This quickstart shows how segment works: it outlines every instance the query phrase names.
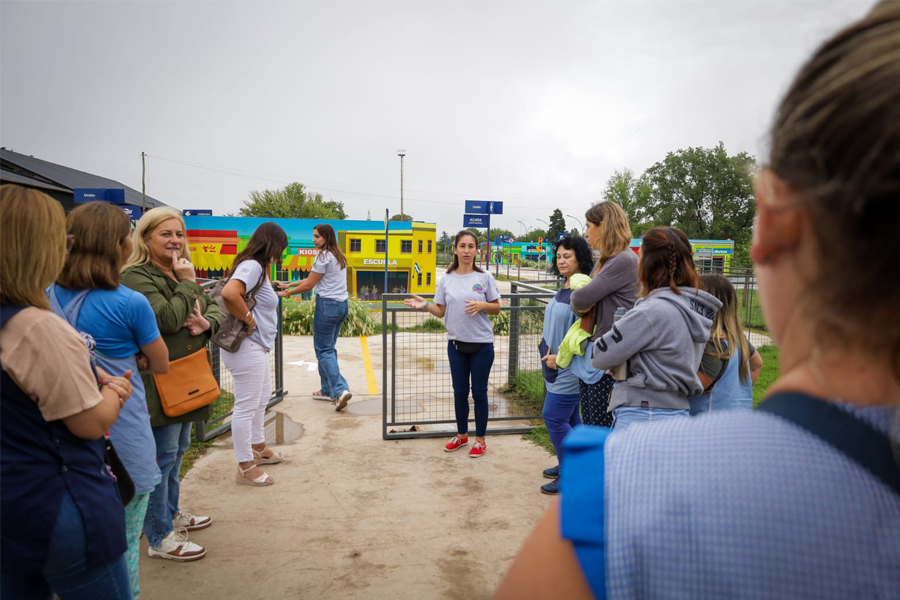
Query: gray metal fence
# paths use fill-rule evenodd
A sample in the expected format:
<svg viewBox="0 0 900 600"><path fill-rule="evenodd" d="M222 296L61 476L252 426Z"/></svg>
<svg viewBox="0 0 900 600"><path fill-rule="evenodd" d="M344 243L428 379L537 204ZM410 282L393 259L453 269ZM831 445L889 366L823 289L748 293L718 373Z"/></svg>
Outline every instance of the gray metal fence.
<svg viewBox="0 0 900 600"><path fill-rule="evenodd" d="M383 351L383 439L427 437L441 437L456 432L454 402L448 358L446 333L442 322L426 313L413 310L398 302L409 296L405 294L385 294L382 299ZM544 384L538 347L542 332L544 308L554 294L553 290L541 289L533 285L538 291L524 291L501 295L501 314L492 318L495 335L495 357L489 380L489 431L491 435L506 433L523 433L532 430L541 414L544 394ZM474 420L474 409L470 414L470 420Z"/></svg>
<svg viewBox="0 0 900 600"><path fill-rule="evenodd" d="M221 360L221 349L214 344L209 344L213 371L221 391L220 397L210 405L211 411L209 419L195 422L194 433L196 440L203 442L230 431L231 427L231 416L234 403L234 384L232 376ZM278 314L278 323L276 339L272 350L269 354L269 359L273 388L272 395L267 404L268 408L282 401L287 392L283 389L284 385L282 321L281 316L281 299L279 299ZM202 284L204 288L211 289L217 281L207 281Z"/></svg>

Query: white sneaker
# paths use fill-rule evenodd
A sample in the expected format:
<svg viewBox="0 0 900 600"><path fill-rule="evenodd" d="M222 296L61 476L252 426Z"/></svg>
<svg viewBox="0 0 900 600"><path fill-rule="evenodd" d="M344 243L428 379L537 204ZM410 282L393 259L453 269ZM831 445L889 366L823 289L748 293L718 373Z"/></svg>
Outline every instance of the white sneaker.
<svg viewBox="0 0 900 600"><path fill-rule="evenodd" d="M147 548L149 557L166 559L181 562L186 562L195 561L201 559L205 556L206 551L202 546L188 541L188 535L185 529L182 527L174 530L164 537L158 548L151 547Z"/></svg>
<svg viewBox="0 0 900 600"><path fill-rule="evenodd" d="M334 399L335 407L335 411L340 411L344 409L347 405L352 396L351 392L348 390L344 390L338 397Z"/></svg>
<svg viewBox="0 0 900 600"><path fill-rule="evenodd" d="M192 515L188 509L182 509L181 512L176 514L173 520L173 526L175 529L182 527L189 531L193 531L203 529L209 527L212 523L211 518L207 516L200 516Z"/></svg>

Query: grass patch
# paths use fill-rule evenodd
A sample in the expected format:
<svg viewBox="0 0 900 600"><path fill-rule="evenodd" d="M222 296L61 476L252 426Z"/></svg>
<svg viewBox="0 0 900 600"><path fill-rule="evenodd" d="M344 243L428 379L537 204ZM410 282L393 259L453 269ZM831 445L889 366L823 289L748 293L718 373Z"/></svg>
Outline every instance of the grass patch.
<svg viewBox="0 0 900 600"><path fill-rule="evenodd" d="M753 388L753 404L754 408L761 402L770 386L779 376L779 352L776 346L772 345L768 345L757 348L757 351L763 360L763 366L759 376Z"/></svg>
<svg viewBox="0 0 900 600"><path fill-rule="evenodd" d="M524 416L538 416L542 414L544 393L544 384L541 370L525 371L521 370L516 372L514 381L510 384L499 389L507 398L511 405L521 410Z"/></svg>
<svg viewBox="0 0 900 600"><path fill-rule="evenodd" d="M192 433L192 439L190 448L185 453L182 458L181 468L180 469L179 478L182 480L189 470L193 467L194 463L212 447L214 443L209 441L205 442L200 442L195 439Z"/></svg>
<svg viewBox="0 0 900 600"><path fill-rule="evenodd" d="M552 455L556 455L555 449L550 439L546 426L541 425L523 436L523 439L527 440L545 449Z"/></svg>
<svg viewBox="0 0 900 600"><path fill-rule="evenodd" d="M446 328L442 320L433 317L429 317L422 322L410 327L404 329L405 331L418 332L437 333L446 332Z"/></svg>

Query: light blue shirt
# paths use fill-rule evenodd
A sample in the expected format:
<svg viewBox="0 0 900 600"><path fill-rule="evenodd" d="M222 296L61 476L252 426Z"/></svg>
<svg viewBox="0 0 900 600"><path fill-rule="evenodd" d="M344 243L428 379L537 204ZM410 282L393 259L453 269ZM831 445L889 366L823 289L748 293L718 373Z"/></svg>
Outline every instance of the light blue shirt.
<svg viewBox="0 0 900 600"><path fill-rule="evenodd" d="M551 355L558 353L559 345L577 318L570 308L569 302L571 294L571 289L561 289L546 307L544 317L543 338L549 347ZM579 385L578 378L572 370L571 363L569 368L558 367L557 379L552 383L545 381L547 391L558 394L570 395L579 393Z"/></svg>

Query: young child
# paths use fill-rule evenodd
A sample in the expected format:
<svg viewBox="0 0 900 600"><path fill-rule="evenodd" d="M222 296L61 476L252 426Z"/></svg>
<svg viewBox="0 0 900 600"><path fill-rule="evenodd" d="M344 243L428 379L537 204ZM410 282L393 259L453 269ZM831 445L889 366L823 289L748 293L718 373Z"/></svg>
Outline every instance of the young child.
<svg viewBox="0 0 900 600"><path fill-rule="evenodd" d="M737 295L731 282L722 274L708 274L701 277L702 286L722 303L722 307L718 312L712 326L710 337L705 349L698 374L705 392L689 399L691 416L695 416L707 411L737 408L752 409L752 388L763 365L762 357L743 335L743 328L738 309Z"/></svg>

